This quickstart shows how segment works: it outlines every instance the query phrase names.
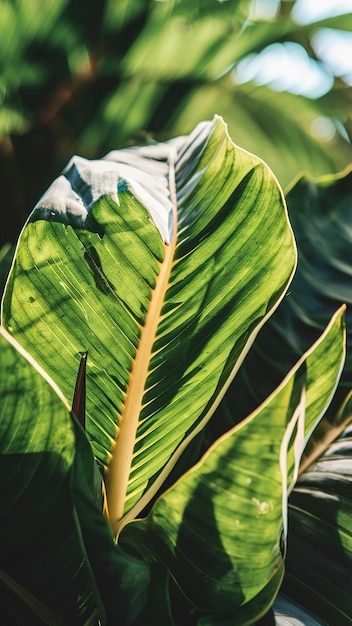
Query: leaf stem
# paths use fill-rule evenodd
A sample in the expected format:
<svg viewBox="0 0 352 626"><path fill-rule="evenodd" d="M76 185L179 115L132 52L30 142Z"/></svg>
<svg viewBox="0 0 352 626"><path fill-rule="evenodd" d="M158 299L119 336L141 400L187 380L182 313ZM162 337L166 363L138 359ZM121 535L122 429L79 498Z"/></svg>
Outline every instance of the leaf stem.
<svg viewBox="0 0 352 626"><path fill-rule="evenodd" d="M110 523L114 536L118 534L119 522L123 515L137 431L147 376L149 372L149 366L156 334L160 319L160 315L169 281L173 261L177 235L177 213L174 171L175 153L169 156L169 189L173 207L173 230L170 245L164 244L164 260L159 265L159 271L155 288L151 294L150 304L141 333L138 347L133 364L125 396L125 401L120 420L118 432L112 451L108 468L105 476L107 499Z"/></svg>

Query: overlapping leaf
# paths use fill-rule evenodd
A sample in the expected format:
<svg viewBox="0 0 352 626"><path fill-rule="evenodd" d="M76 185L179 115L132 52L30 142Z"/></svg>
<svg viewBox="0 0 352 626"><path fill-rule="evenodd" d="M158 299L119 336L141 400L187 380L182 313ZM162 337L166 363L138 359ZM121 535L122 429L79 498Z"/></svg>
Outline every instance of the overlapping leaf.
<svg viewBox="0 0 352 626"><path fill-rule="evenodd" d="M320 339L300 360L272 396L252 415L217 441L196 466L158 499L151 512L144 520L136 520L126 525L122 531L120 541L125 548L137 552L146 559L158 559L166 565L179 586L195 605L204 611L220 615L231 612L231 620L227 617L205 619L201 624L230 624L238 625L251 623L271 605L278 590L280 578L263 599L260 595L280 568L284 557L287 528L287 497L295 482L306 439L330 402L340 375L344 358L344 330L343 309L336 314Z"/></svg>
<svg viewBox="0 0 352 626"><path fill-rule="evenodd" d="M198 126L190 136L165 144L113 153L104 160L92 163L76 158L38 204L22 234L3 302L3 320L9 330L30 350L70 399L81 353L88 351L87 382L87 431L97 458L105 470L112 525L136 504L152 481L154 492L167 475L180 452L179 446L187 434L191 440L201 421L207 421L261 326L283 295L295 266L295 249L280 190L264 163L233 145L220 118ZM172 456L162 476L160 471Z"/></svg>
<svg viewBox="0 0 352 626"><path fill-rule="evenodd" d="M71 624L94 625L100 618L104 624L105 612L102 607L81 536L71 486L75 461L75 434L71 416L63 401L26 359L1 334L0 377L0 421L1 425L0 446L1 490L0 523L0 594L1 618L12 623L67 625Z"/></svg>
<svg viewBox="0 0 352 626"><path fill-rule="evenodd" d="M287 563L287 569L282 592L300 606L304 607L325 624L338 624L342 626L349 626L352 622L351 565L352 557L352 510L351 487L352 429L350 425L336 442L329 448L323 456L302 475L291 496L289 507L289 520L290 536Z"/></svg>

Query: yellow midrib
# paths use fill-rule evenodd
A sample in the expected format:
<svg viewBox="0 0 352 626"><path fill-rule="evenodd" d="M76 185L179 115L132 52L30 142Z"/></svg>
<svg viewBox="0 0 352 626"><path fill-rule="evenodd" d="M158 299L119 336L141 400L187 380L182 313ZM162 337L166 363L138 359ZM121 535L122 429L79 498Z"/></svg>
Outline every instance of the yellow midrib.
<svg viewBox="0 0 352 626"><path fill-rule="evenodd" d="M168 286L177 238L177 215L174 170L174 160L169 158L169 188L173 214L173 232L170 244L164 246L164 261L158 265L160 269L155 288L152 293L150 304L141 333L136 355L130 375L124 406L121 414L118 432L105 476L108 514L110 524L115 537L118 529L118 523L124 512L124 507L139 419L152 350L157 330L160 320L160 313Z"/></svg>

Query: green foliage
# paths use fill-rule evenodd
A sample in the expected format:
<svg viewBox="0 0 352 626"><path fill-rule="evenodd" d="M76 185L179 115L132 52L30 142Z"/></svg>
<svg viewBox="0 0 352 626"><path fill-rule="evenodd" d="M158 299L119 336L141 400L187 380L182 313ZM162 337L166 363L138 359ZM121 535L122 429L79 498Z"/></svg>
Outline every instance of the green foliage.
<svg viewBox="0 0 352 626"><path fill-rule="evenodd" d="M313 38L324 29L351 32L352 13L301 25L294 20L296 0L277 1L275 17L261 19L252 0L49 0L44 5L38 0L0 0L0 165L1 211L0 290L3 295L0 343L0 621L6 625L233 626L256 625L352 626L351 561L352 547L351 448L352 391L351 386L351 87L324 64ZM254 58L272 44L294 46L333 77L330 91L317 99L276 90L274 85L240 81L241 61ZM328 121L331 133L326 137L315 133L316 123ZM63 171L29 216L28 210L62 169ZM233 144L219 115L227 120L231 136L244 150ZM284 199L280 184L289 187Z"/></svg>
<svg viewBox="0 0 352 626"><path fill-rule="evenodd" d="M101 604L96 596L96 589L92 584L93 579L83 543L72 493L72 488L76 451L74 426L67 407L58 395L58 390L49 384L34 367L28 355L24 353L4 331L1 337L1 446L1 510L0 514L2 543L1 548L0 600L2 620L7 623L20 619L29 624L65 624L69 622L78 624L95 623L101 610ZM58 587L56 579L59 570L61 583Z"/></svg>
<svg viewBox="0 0 352 626"><path fill-rule="evenodd" d="M44 15L39 0L1 0L0 25L2 35L0 43L0 180L4 210L1 243L14 243L30 209L72 154L80 154L88 158L99 158L107 151L153 138L161 139L190 132L197 123L218 113L228 121L231 135L239 145L263 158L272 168L282 185L287 185L302 169L314 176L339 171L351 160L351 90L340 77L335 76L330 91L317 100L285 92L274 91L270 86L239 82L235 71L242 60L259 53L273 43L295 42L312 61L325 66L312 44L312 35L324 28L351 31L351 14L323 20L307 25L297 24L292 17L295 2L279 1L277 15L266 21L253 15L251 0L194 0L190 3L184 0L99 0L51 0L46 2ZM330 120L335 133L331 139L312 135L312 125L321 118Z"/></svg>
<svg viewBox="0 0 352 626"><path fill-rule="evenodd" d="M198 126L190 135L162 144L113 152L100 162L74 158L36 206L21 234L2 300L0 460L4 477L0 518L3 555L0 571L0 606L9 623L97 623L130 626L162 625L219 626L254 624L269 611L282 588L275 615L295 615L297 603L323 624L329 607L329 623L352 624L352 597L345 581L350 567L352 516L346 471L350 455L350 329L350 293L345 256L351 242L348 222L349 172L322 181L300 180L287 195L288 214L279 184L262 161L233 144L220 117ZM71 401L86 429L86 435L70 411ZM296 248L288 213L295 232L299 256L296 274ZM329 571L338 572L340 584L334 586ZM3 255L4 274L12 256Z"/></svg>
<svg viewBox="0 0 352 626"><path fill-rule="evenodd" d="M259 594L280 569L284 555L287 527L287 493L295 482L305 439L329 402L340 370L343 339L340 313L315 347L300 360L274 394L253 414L214 443L194 468L159 498L146 520L135 521L124 528L121 535L122 546L132 547L147 558L158 559L165 563L179 585L197 607L210 613L230 613L236 610L238 624L243 624L242 610L247 615L249 602ZM271 589L267 601L269 608L275 591ZM279 539L282 531L283 535L281 546Z"/></svg>
<svg viewBox="0 0 352 626"><path fill-rule="evenodd" d="M289 518L290 528L290 540L286 568L286 579L282 590L297 603L313 613L320 619L329 624L338 623L342 625L350 625L352 620L351 605L351 590L348 582L351 569L351 549L352 511L349 486L351 479L351 426L348 426L343 433L330 447L323 456L302 475L291 497Z"/></svg>
<svg viewBox="0 0 352 626"><path fill-rule="evenodd" d="M69 165L66 176L74 190L80 190L83 203L91 191L95 202L88 214L93 226L77 224L77 215L68 211L62 217L55 205L55 195L59 196L60 188L53 188L36 209L24 229L3 303L3 323L29 350L55 380L69 401L80 354L88 350L87 385L87 431L97 460L108 473L108 497L117 472L128 489L118 497L116 520L131 509L176 451L187 432L212 414L213 408L250 346L256 333L280 298L291 276L295 262L295 249L279 189L269 172L259 160L233 146L220 119L215 118L213 122L199 127L192 135L177 146L178 156L174 166L172 144L162 166L159 145L148 149L148 156L135 162L151 173L136 187L141 170L131 169L128 154L111 155L110 177L135 175L136 182L118 180L118 203L106 195L96 198L94 190L104 185L104 179L94 178L95 168L79 160ZM120 461L122 453L115 429L128 419L132 422L126 436L131 443L123 447L125 457L133 442L138 442L131 464L132 477L129 481ZM170 194L165 184L167 176L175 177L176 190ZM132 380L132 399L127 406L124 398ZM68 208L73 200L68 194L60 199ZM177 193L177 207L170 204L173 193ZM155 223L155 210L160 231L148 217L148 210ZM190 381L192 385L192 406L188 403ZM160 189L156 199L149 194ZM163 247L161 236L169 242ZM57 354L63 358L58 367Z"/></svg>

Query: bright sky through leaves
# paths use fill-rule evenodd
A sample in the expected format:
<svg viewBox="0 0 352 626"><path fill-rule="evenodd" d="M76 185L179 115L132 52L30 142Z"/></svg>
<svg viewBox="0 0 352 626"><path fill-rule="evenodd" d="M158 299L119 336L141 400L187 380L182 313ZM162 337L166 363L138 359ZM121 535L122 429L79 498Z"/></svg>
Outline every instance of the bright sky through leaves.
<svg viewBox="0 0 352 626"><path fill-rule="evenodd" d="M295 42L276 43L269 46L257 55L251 55L246 58L237 66L235 76L236 82L243 83L253 79L257 84L269 84L274 89L281 91L285 90L312 98L317 98L325 94L331 89L335 75L343 78L347 83L352 85L352 33L338 31L330 29L319 29L315 34L311 41L313 48L323 63L319 63L309 57L304 48ZM292 11L292 17L297 23L302 24L308 23L331 16L352 12L352 0L297 0ZM253 0L251 7L251 19L274 19L280 3L276 0Z"/></svg>

